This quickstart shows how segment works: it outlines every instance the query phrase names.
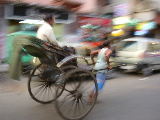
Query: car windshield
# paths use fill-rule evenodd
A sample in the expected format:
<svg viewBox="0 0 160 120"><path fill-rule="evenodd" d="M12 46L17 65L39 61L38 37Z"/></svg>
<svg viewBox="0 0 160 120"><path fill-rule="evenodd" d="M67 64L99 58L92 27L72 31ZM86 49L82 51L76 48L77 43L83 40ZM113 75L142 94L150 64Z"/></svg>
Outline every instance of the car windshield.
<svg viewBox="0 0 160 120"><path fill-rule="evenodd" d="M137 41L121 41L118 45L116 49L118 51L137 51Z"/></svg>

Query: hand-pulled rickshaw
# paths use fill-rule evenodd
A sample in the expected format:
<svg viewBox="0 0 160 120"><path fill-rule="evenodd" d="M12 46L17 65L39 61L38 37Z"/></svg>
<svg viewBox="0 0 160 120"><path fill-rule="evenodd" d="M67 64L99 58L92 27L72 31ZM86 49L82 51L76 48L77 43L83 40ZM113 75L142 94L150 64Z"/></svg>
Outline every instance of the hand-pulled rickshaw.
<svg viewBox="0 0 160 120"><path fill-rule="evenodd" d="M54 45L48 42L40 40L40 39L32 37L29 37L30 40L32 44L29 44L23 45L23 48L26 49L27 53L39 59L41 63L32 70L29 77L28 84L28 89L29 93L33 100L35 100L35 101L43 104L47 104L53 102L55 103L55 107L57 112L63 119L70 120L78 120L82 119L86 116L87 116L94 106L96 101L98 92L97 89L97 84L96 79L93 72L87 67L85 66L90 66L89 65L87 61L84 57L77 55L74 54L74 48L63 47L63 48ZM96 95L94 99L94 102L90 104L87 102L89 95L92 91L94 86L96 88L95 93ZM81 68L81 60L82 60L87 64Z"/></svg>

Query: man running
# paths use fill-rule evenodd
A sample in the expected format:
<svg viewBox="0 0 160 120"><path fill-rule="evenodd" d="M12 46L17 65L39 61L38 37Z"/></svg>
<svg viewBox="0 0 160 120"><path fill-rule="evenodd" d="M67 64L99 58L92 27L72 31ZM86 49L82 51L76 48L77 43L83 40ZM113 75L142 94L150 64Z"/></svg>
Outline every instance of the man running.
<svg viewBox="0 0 160 120"><path fill-rule="evenodd" d="M103 44L103 48L98 50L92 51L90 54L93 65L94 63L95 65L94 70L99 70L101 71L97 71L96 76L98 87L98 91L99 93L102 89L105 83L107 74L107 70L101 70L99 69L104 69L106 68L111 69L112 67L110 65L109 60L111 53L112 55L112 50L110 50L110 42L108 41ZM91 94L90 94L88 102L91 103L93 102L95 95L95 87L93 91ZM95 54L96 56L98 53L97 62L95 63L94 58Z"/></svg>

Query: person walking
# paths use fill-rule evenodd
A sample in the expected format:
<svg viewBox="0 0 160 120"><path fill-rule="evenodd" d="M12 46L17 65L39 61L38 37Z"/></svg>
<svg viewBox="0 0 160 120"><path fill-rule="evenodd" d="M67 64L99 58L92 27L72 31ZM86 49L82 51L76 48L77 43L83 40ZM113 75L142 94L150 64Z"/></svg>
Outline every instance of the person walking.
<svg viewBox="0 0 160 120"><path fill-rule="evenodd" d="M106 79L107 74L107 70L105 70L105 68L111 69L112 67L111 68L109 61L111 53L112 55L112 50L110 48L111 46L109 41L107 41L103 44L103 48L98 50L92 51L90 54L91 60L94 65L95 63L94 69L95 70L97 70L96 74L96 78L98 86L98 93L102 91L102 89L104 86ZM89 96L88 102L91 103L93 102L95 95L95 88L94 86L93 91ZM96 55L98 54L97 60L96 64L94 60L95 55ZM104 70L100 70L100 69L104 69Z"/></svg>
<svg viewBox="0 0 160 120"><path fill-rule="evenodd" d="M47 41L55 45L58 45L59 46L56 40L56 38L54 34L54 32L52 26L54 25L55 21L55 19L53 15L47 15L43 18L44 22L43 25L40 26L37 32L37 38L41 39L42 40Z"/></svg>

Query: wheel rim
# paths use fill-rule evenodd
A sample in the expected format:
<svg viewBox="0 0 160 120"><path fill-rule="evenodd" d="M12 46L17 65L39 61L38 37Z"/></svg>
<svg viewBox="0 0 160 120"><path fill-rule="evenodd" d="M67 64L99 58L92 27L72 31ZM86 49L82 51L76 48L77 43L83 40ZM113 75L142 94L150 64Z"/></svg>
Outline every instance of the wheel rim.
<svg viewBox="0 0 160 120"><path fill-rule="evenodd" d="M96 80L93 74L90 72L86 70L80 69L76 69L74 70L73 70L68 73L66 73L65 78L65 85L64 90L60 97L56 100L55 105L57 111L60 116L65 119L72 120L77 120L81 119L87 115L90 112L94 105L96 101L97 97L97 85ZM95 92L95 96L93 102L90 104L88 104L89 93L93 92L93 89L94 85L96 89ZM60 91L59 87L58 86L56 92L58 96Z"/></svg>
<svg viewBox="0 0 160 120"><path fill-rule="evenodd" d="M29 78L28 85L28 89L31 96L34 100L40 103L47 104L45 103L49 103L55 100L56 99L55 97L56 83L55 85L56 78L57 80L59 76L51 76L51 74L53 74L52 68L46 65L42 64L41 64L35 68L32 72ZM46 73L46 69L51 69L48 73L48 70ZM45 69L44 67L45 65Z"/></svg>

